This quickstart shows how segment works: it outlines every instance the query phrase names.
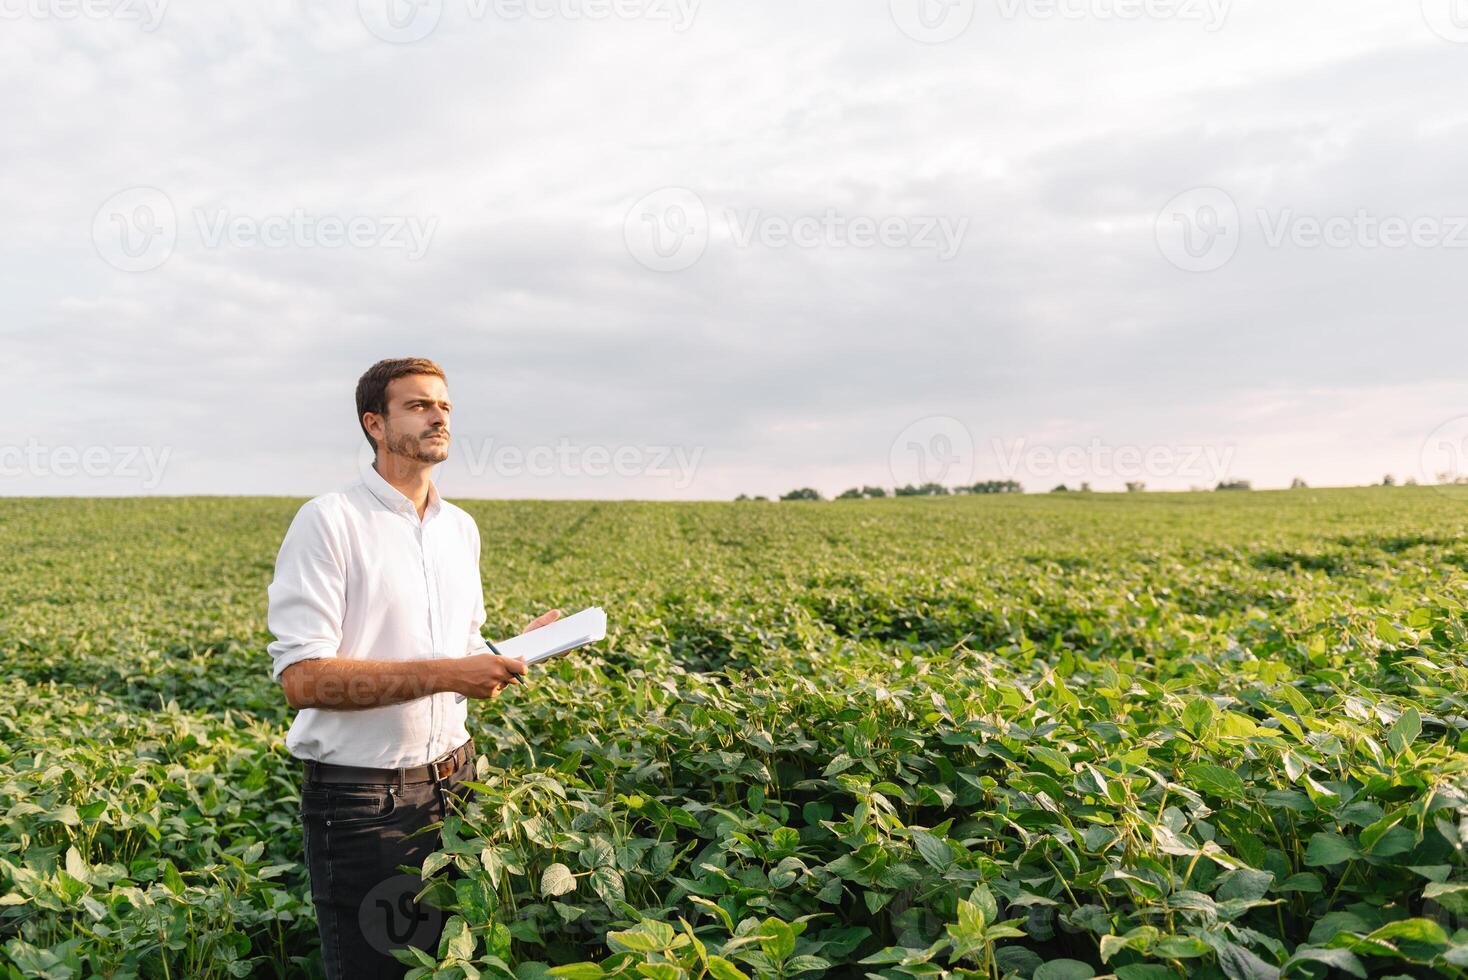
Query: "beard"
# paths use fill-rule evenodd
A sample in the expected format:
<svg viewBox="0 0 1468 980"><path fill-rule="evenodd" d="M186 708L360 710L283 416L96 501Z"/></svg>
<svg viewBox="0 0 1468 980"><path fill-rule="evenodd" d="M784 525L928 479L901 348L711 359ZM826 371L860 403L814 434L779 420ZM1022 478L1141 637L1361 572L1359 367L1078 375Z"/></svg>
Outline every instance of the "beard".
<svg viewBox="0 0 1468 980"><path fill-rule="evenodd" d="M435 433L429 432L419 436L389 432L387 436L387 448L389 453L419 462L431 464L440 463L447 459L449 442L447 438L441 442L430 442L428 437Z"/></svg>

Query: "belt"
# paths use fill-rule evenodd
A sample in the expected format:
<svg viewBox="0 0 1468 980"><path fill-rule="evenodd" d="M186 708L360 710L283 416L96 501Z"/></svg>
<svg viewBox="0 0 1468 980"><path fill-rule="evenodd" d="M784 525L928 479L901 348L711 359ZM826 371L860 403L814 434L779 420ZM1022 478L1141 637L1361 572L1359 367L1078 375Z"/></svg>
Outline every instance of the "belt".
<svg viewBox="0 0 1468 980"><path fill-rule="evenodd" d="M427 764L413 767L385 769L337 765L303 759L306 782L333 784L362 784L401 785L444 781L458 768L474 757L473 740L470 739L444 756Z"/></svg>

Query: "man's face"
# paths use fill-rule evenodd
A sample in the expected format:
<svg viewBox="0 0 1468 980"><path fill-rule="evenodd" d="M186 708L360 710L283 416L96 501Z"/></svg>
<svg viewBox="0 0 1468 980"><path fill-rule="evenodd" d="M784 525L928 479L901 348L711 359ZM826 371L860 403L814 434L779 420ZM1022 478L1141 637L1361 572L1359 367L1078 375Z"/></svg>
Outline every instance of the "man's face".
<svg viewBox="0 0 1468 980"><path fill-rule="evenodd" d="M387 391L387 416L377 416L385 431L372 433L389 453L421 463L439 464L447 458L450 439L450 405L446 385L442 379L431 375L410 375L390 381Z"/></svg>

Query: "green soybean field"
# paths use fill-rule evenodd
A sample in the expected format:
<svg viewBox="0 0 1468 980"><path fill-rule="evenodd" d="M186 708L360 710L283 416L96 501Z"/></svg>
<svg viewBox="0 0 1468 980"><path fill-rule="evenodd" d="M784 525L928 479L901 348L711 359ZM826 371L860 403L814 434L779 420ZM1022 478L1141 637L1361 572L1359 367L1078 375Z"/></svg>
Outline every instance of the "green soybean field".
<svg viewBox="0 0 1468 980"><path fill-rule="evenodd" d="M1404 487L1322 491L1019 495L797 503L459 502L481 526L488 636L509 636L542 609L603 605L612 623L606 642L532 671L531 682L470 710L481 765L475 801L445 822L423 897L446 917L440 948L413 959L410 977L567 978L1021 977L1035 980L1468 975L1468 722L1468 488ZM276 552L299 498L9 499L0 501L0 968L14 978L319 976L316 930L301 849L298 766L283 747L291 713L270 674L265 598Z"/></svg>

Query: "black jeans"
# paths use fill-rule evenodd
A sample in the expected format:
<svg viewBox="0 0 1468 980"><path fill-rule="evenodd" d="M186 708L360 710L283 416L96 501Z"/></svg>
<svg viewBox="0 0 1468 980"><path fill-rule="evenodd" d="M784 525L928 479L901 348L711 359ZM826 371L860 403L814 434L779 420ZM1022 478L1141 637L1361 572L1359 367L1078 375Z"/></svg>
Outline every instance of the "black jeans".
<svg viewBox="0 0 1468 980"><path fill-rule="evenodd" d="M455 811L449 793L466 803L474 793L461 783L474 778L473 754L442 781L388 785L303 782L300 812L312 897L318 917L323 963L329 980L400 979L409 968L393 957L390 950L411 945L435 955L445 916L439 909L412 901L423 884L417 870L441 842L440 832L414 833ZM411 874L400 870L399 865L412 866Z"/></svg>

